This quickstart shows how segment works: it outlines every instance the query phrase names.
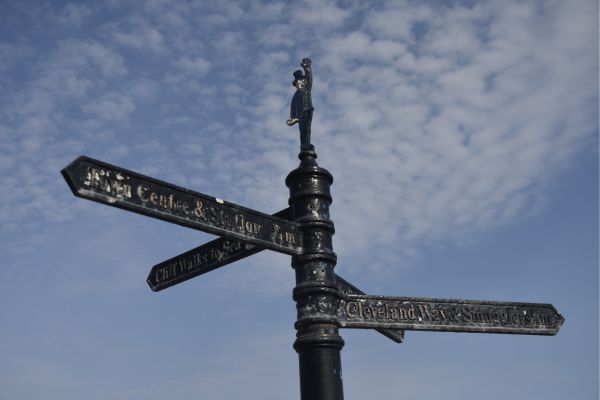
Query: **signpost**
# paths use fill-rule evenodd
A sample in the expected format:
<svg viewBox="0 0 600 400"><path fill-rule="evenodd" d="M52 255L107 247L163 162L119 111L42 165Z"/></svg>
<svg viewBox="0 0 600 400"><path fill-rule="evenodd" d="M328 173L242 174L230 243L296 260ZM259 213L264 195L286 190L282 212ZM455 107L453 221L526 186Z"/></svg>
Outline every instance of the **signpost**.
<svg viewBox="0 0 600 400"><path fill-rule="evenodd" d="M219 238L154 266L147 279L150 288L157 292L267 249L290 255L297 280L293 293L297 311L295 350L299 356L301 400L343 400L340 351L344 345L338 328L359 328L374 329L398 343L404 342L404 330L542 335L556 335L565 320L551 304L373 296L369 296L333 272L338 256L333 252L332 239L334 227L330 214L332 175L316 163L317 156L310 141L311 124L313 111L310 96L312 77L311 60L306 58L300 63L304 70L294 72L296 92L288 125L299 124L301 141L300 165L287 176L286 183L290 190L289 207L273 215L269 215L174 185L83 156L76 159L61 172L75 196L220 236Z"/></svg>

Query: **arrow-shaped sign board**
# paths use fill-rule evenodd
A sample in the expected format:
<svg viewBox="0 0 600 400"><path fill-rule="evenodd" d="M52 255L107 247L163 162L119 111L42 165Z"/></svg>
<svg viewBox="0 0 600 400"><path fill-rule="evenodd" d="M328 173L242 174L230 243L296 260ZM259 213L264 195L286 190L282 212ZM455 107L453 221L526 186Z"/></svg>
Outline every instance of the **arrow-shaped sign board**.
<svg viewBox="0 0 600 400"><path fill-rule="evenodd" d="M301 232L297 224L291 221L269 215L177 186L96 160L80 156L61 172L75 195L84 198L191 228L229 238L242 240L247 243L291 255L302 254Z"/></svg>
<svg viewBox="0 0 600 400"><path fill-rule="evenodd" d="M224 238L219 238L155 265L151 270L147 279L147 283L153 291L159 291L201 275L264 250L265 249L239 240L235 240ZM273 215L276 217L288 219L290 214L290 209L288 208Z"/></svg>
<svg viewBox="0 0 600 400"><path fill-rule="evenodd" d="M351 328L390 328L410 330L466 332L544 335L556 335L565 320L551 304L481 301L440 299L357 295L343 295L338 307L338 318L342 327Z"/></svg>
<svg viewBox="0 0 600 400"><path fill-rule="evenodd" d="M152 269L147 279L147 283L153 291L157 292L206 273L261 251L264 249L239 240L235 240L223 238L219 238L156 265Z"/></svg>

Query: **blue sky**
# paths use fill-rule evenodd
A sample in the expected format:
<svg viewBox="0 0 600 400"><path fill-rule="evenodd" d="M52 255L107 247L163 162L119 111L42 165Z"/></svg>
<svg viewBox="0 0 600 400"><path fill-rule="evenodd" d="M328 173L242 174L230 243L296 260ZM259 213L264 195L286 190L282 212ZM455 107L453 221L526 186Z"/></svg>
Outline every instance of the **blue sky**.
<svg viewBox="0 0 600 400"><path fill-rule="evenodd" d="M407 332L405 344L397 345L372 330L342 330L345 399L537 399L598 399L598 3L593 1L297 1L108 1L100 2L1 2L0 7L0 212L0 399L266 399L299 398L297 356L293 350L295 310L291 295L295 280L288 256L265 252L156 294L144 282L151 266L210 240L212 236L73 197L58 171L82 154L264 212L273 213L287 206L286 174L298 165L298 130L285 125L293 92L292 73L304 56L313 59L314 139L320 165L334 174L332 216L337 228L333 244L338 257L337 273L370 294L552 303L567 318L556 337Z"/></svg>

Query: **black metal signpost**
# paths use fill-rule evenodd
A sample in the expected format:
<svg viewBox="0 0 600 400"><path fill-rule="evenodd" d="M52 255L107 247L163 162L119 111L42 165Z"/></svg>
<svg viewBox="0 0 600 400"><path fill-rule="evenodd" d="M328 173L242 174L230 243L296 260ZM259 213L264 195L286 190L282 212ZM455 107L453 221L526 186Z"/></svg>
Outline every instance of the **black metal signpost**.
<svg viewBox="0 0 600 400"><path fill-rule="evenodd" d="M146 280L153 291L159 291L267 249L291 255L296 277L293 297L297 304L296 339L294 347L299 356L301 400L343 400L340 351L344 345L338 328L362 328L373 329L399 343L404 341L404 330L549 335L556 335L565 320L551 304L372 296L366 294L333 272L337 258L332 246L333 223L330 219L329 208L332 201L330 190L333 178L328 171L318 166L316 154L310 140L313 107L311 99L312 75L310 59L302 59L303 70L294 71L296 92L288 125L299 124L301 140L300 166L288 174L285 182L290 192L289 207L273 215L269 215L164 182L86 157L79 157L61 172L76 196L220 236L219 238L154 266Z"/></svg>

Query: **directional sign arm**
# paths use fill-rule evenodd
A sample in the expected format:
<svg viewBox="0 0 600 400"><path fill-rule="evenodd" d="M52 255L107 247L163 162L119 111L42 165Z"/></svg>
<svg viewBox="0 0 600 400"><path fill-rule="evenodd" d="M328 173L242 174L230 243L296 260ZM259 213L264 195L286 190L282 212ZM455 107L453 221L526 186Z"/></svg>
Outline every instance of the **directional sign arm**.
<svg viewBox="0 0 600 400"><path fill-rule="evenodd" d="M336 280L338 284L341 295L364 295L365 293L338 275L336 273ZM404 343L404 330L400 329L375 328L378 332L394 341L398 343Z"/></svg>
<svg viewBox="0 0 600 400"><path fill-rule="evenodd" d="M75 160L61 172L74 194L80 197L202 231L211 233L232 239L236 239L286 254L297 255L302 253L302 243L301 232L297 223L281 218L275 217L213 197L186 189L109 164L82 156Z"/></svg>
<svg viewBox="0 0 600 400"><path fill-rule="evenodd" d="M264 247L255 246L242 241L224 238L219 238L174 257L158 264L153 267L147 279L147 283L153 291L159 291L201 275L257 253L265 249ZM287 208L273 215L280 218L288 218L291 210Z"/></svg>
<svg viewBox="0 0 600 400"><path fill-rule="evenodd" d="M483 301L378 296L346 294L342 296L338 309L338 318L342 327L353 328L392 328L410 330L466 332L518 334L543 335L556 335L565 320L551 304Z"/></svg>

